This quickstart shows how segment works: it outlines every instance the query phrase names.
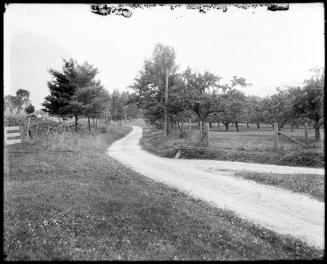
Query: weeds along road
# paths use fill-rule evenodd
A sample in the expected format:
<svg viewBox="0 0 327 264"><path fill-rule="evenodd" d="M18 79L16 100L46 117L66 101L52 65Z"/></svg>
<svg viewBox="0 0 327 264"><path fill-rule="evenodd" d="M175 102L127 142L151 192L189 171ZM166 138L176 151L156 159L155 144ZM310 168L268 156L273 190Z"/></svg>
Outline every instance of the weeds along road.
<svg viewBox="0 0 327 264"><path fill-rule="evenodd" d="M143 150L139 144L142 133L142 127L133 126L133 131L123 138L113 143L108 150L108 155L114 158L126 166L156 181L161 182L201 199L205 200L218 207L234 211L239 216L261 225L281 234L286 234L300 239L320 249L324 249L324 203L300 194L294 193L274 187L260 184L233 176L232 170L243 170L260 172L287 173L315 173L322 174L324 170L320 169L288 167L272 165L250 164L238 162L223 162L211 160L183 160L162 158Z"/></svg>

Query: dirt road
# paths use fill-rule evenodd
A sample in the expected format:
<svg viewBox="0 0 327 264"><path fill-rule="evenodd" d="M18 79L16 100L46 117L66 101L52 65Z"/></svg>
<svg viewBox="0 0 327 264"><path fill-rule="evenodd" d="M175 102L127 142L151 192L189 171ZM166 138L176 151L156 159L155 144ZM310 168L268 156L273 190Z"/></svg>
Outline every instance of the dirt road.
<svg viewBox="0 0 327 264"><path fill-rule="evenodd" d="M270 165L252 164L237 162L224 162L209 160L182 160L162 158L145 151L139 146L139 140L142 136L142 128L133 126L133 130L130 134L111 145L108 150L108 154L126 166L156 181L167 184L198 198L205 200L220 208L232 210L238 215L281 234L287 234L305 241L309 244L319 248L324 248L324 203L310 198L304 195L294 193L274 187L260 184L233 176L233 170L250 170L258 172L295 173L325 173L322 169L299 168Z"/></svg>

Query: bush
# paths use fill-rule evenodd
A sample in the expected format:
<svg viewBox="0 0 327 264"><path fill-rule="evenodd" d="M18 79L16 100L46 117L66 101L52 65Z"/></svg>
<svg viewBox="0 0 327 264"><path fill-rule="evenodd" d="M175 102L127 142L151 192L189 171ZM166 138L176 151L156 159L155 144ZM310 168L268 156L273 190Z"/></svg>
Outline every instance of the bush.
<svg viewBox="0 0 327 264"><path fill-rule="evenodd" d="M279 165L288 165L301 166L320 167L325 165L324 157L324 153L320 153L309 150L304 150L300 151L294 151L287 154L282 157L278 162Z"/></svg>

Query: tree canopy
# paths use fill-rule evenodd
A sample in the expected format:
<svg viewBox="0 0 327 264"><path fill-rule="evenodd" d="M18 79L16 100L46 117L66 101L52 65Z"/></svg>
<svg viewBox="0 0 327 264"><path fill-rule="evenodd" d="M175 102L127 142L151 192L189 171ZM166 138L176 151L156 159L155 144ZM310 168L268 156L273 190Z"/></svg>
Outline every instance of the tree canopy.
<svg viewBox="0 0 327 264"><path fill-rule="evenodd" d="M61 71L50 68L49 73L53 76L52 80L47 83L50 90L50 95L47 96L43 104L44 108L43 110L52 115L56 115L64 117L75 117L75 129L77 132L78 123L78 119L84 116L89 118L100 113L105 107L105 105L108 101L108 94L102 86L99 80L94 80L98 72L98 69L86 62L80 65L72 59L67 60L63 60L63 65Z"/></svg>

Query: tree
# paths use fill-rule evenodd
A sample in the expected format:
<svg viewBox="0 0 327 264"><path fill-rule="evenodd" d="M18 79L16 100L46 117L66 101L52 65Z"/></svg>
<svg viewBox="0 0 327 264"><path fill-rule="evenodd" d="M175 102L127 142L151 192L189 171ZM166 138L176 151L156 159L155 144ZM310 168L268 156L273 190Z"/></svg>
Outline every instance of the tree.
<svg viewBox="0 0 327 264"><path fill-rule="evenodd" d="M315 140L320 142L320 128L324 121L324 90L325 72L324 68L322 68L313 70L314 74L311 78L305 81L303 89L298 89L293 99L292 105L297 117L303 117L311 119L314 123L315 135Z"/></svg>
<svg viewBox="0 0 327 264"><path fill-rule="evenodd" d="M256 124L258 129L260 129L260 123L263 123L265 119L263 115L264 105L262 100L263 99L257 96L251 96L247 98L246 114L246 118L247 122Z"/></svg>
<svg viewBox="0 0 327 264"><path fill-rule="evenodd" d="M228 92L223 94L221 96L223 104L224 110L221 114L222 123L226 126L226 130L229 130L229 124L233 122L235 125L236 129L239 133L239 128L238 124L240 120L244 119L245 109L245 97L244 93L238 90L233 89Z"/></svg>
<svg viewBox="0 0 327 264"><path fill-rule="evenodd" d="M33 105L31 104L29 104L25 109L26 114L30 115L31 114L35 111L35 109Z"/></svg>
<svg viewBox="0 0 327 264"><path fill-rule="evenodd" d="M23 107L29 104L29 99L30 93L28 90L20 89L16 91L16 96L8 95L4 97L4 105L5 111L8 107L10 111L10 113L12 113L14 109L16 109L18 114L23 108Z"/></svg>
<svg viewBox="0 0 327 264"><path fill-rule="evenodd" d="M233 76L231 81L231 85L226 84L221 86L223 91L220 96L220 100L222 105L223 111L221 114L217 115L218 119L220 119L225 126L228 131L230 123L235 123L236 130L239 132L239 127L238 125L241 120L247 118L245 117L246 113L246 98L243 92L236 89L238 87L244 87L252 85L246 82L246 78L242 77Z"/></svg>
<svg viewBox="0 0 327 264"><path fill-rule="evenodd" d="M29 102L30 91L24 89L20 89L16 91L16 99L14 100L17 110L18 114L23 108L25 104L26 106Z"/></svg>
<svg viewBox="0 0 327 264"><path fill-rule="evenodd" d="M265 122L271 124L274 128L274 123L278 123L278 128L280 129L288 122L292 119L292 111L293 113L292 106L290 100L290 95L288 90L282 90L279 88L277 88L277 93L274 94L270 96L265 97L262 102L264 106L263 113L263 117L265 121Z"/></svg>
<svg viewBox="0 0 327 264"><path fill-rule="evenodd" d="M88 118L88 125L89 131L91 130L90 123L90 118L95 118L99 117L106 107L109 101L109 97L108 92L104 89L99 80L95 80L95 78L98 73L98 69L92 65L85 61L82 65L77 65L77 75L74 81L75 85L77 86L77 90L72 98L71 104L75 103L75 108L79 114Z"/></svg>
<svg viewBox="0 0 327 264"><path fill-rule="evenodd" d="M50 90L50 95L47 96L43 104L44 108L41 110L43 110L51 115L57 115L63 117L73 117L70 104L73 97L77 89L75 80L77 76L77 63L72 59L67 60L63 60L62 70L60 71L54 69L50 69L49 72L52 76L52 80L48 82L48 87ZM75 125L78 120L75 120Z"/></svg>
<svg viewBox="0 0 327 264"><path fill-rule="evenodd" d="M88 118L88 126L89 132L91 131L90 118L98 117L105 109L109 101L109 96L107 91L102 88L104 87L95 85L93 86L88 86L78 89L76 93L73 98L73 101L80 104L81 106L81 111L80 113L84 116Z"/></svg>
<svg viewBox="0 0 327 264"><path fill-rule="evenodd" d="M92 101L96 98L99 102L99 98L104 94L100 81L95 81L95 77L98 72L97 68L91 65L86 62L80 66L72 58L68 60L63 60L63 66L61 71L50 69L49 72L52 75L53 79L47 83L50 90L50 95L45 98L45 102L43 104L44 108L43 110L53 115L58 115L64 117L75 117L75 130L77 133L78 125L78 121L81 116L89 116L91 113L96 114L95 105L99 104ZM90 96L90 98L86 97Z"/></svg>
<svg viewBox="0 0 327 264"><path fill-rule="evenodd" d="M115 89L110 96L109 110L111 115L114 120L114 121L121 120L124 118L124 101L121 93L116 89Z"/></svg>
<svg viewBox="0 0 327 264"><path fill-rule="evenodd" d="M138 109L136 104L134 103L129 103L128 105L127 103L126 111L126 115L128 119L136 119L138 116Z"/></svg>
<svg viewBox="0 0 327 264"><path fill-rule="evenodd" d="M6 95L4 98L4 110L8 109L9 108L11 114L12 114L14 107L15 109L16 103L15 104L16 97L11 95Z"/></svg>
<svg viewBox="0 0 327 264"><path fill-rule="evenodd" d="M202 132L201 141L204 145L208 145L208 138L205 123L210 115L223 111L221 104L220 98L218 94L220 87L218 84L220 77L208 72L203 73L205 74L197 73L193 73L191 69L189 68L182 73L182 78L184 82L185 89L183 89L183 93L181 95L183 102L185 108L194 112L202 125L201 130Z"/></svg>
<svg viewBox="0 0 327 264"><path fill-rule="evenodd" d="M158 121L161 123L168 118L169 110L169 101L172 96L171 90L174 80L177 67L175 64L175 52L173 48L158 43L155 47L151 60L146 60L144 63L144 69L139 74L131 88L135 90L135 96L134 98L139 107L143 108L145 116L153 121ZM167 101L165 96L167 72L168 71L169 75L168 79L169 95Z"/></svg>

